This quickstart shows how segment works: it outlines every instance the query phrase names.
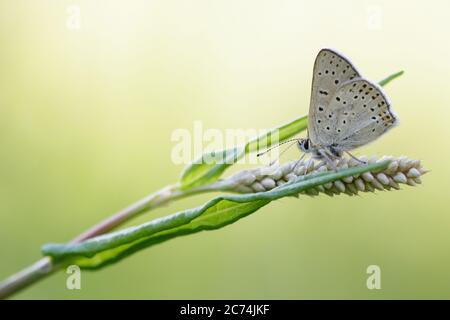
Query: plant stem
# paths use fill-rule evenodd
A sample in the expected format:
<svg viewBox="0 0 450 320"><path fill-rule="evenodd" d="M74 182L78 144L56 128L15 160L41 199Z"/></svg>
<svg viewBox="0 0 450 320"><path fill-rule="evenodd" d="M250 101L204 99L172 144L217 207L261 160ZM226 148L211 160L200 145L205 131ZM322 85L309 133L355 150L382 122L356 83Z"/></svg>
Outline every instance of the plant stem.
<svg viewBox="0 0 450 320"><path fill-rule="evenodd" d="M52 273L55 269L50 257L44 257L28 267L11 276L5 280L0 284L0 299L4 299L22 289Z"/></svg>
<svg viewBox="0 0 450 320"><path fill-rule="evenodd" d="M154 193L152 193L131 205L123 209L95 225L74 238L70 243L78 243L90 238L100 235L112 230L140 214L146 211L153 209L176 199L180 199L190 195L217 190L216 185L203 186L184 191L179 189L178 185L171 185L161 189ZM0 299L4 299L24 288L51 274L55 271L61 268L61 265L55 264L50 257L44 257L28 267L11 276L0 283Z"/></svg>
<svg viewBox="0 0 450 320"><path fill-rule="evenodd" d="M174 186L169 186L147 196L133 204L123 209L97 224L87 230L76 237L70 242L77 243L101 234L105 233L111 230L133 218L144 211L154 208L173 199L176 189Z"/></svg>

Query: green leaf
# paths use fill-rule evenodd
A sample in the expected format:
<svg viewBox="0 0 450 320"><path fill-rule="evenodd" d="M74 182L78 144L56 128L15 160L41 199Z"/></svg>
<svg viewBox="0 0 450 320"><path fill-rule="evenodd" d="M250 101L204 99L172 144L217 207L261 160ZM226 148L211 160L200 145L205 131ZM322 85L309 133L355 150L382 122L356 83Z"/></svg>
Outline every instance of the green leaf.
<svg viewBox="0 0 450 320"><path fill-rule="evenodd" d="M42 251L44 255L49 255L58 262L64 264L74 264L87 269L97 269L120 260L144 248L181 236L195 233L204 230L209 230L221 228L238 220L256 211L272 201L288 196L293 196L310 188L350 176L358 175L364 172L382 170L389 166L389 160L364 166L354 167L333 172L324 172L303 176L292 182L265 192L240 195L226 195L215 198L197 208L186 210L133 227L93 238L77 244L72 243L66 244L48 244L43 246Z"/></svg>
<svg viewBox="0 0 450 320"><path fill-rule="evenodd" d="M180 187L184 190L201 185L204 185L215 181L219 178L226 168L234 163L244 155L244 148L237 147L232 149L224 150L216 152L210 152L205 154L199 159L188 165L185 169L182 174ZM218 159L220 160L213 160Z"/></svg>
<svg viewBox="0 0 450 320"><path fill-rule="evenodd" d="M404 74L404 72L403 70L389 76L382 80L378 83L380 86L384 86L393 80L399 77Z"/></svg>
<svg viewBox="0 0 450 320"><path fill-rule="evenodd" d="M183 190L213 182L219 179L221 175L227 168L235 163L240 159L251 152L257 151L287 139L306 129L307 125L307 117L304 116L279 127L275 128L264 134L250 141L243 146L221 151L207 153L186 167L181 176L180 186Z"/></svg>
<svg viewBox="0 0 450 320"><path fill-rule="evenodd" d="M262 150L292 137L307 129L308 117L303 116L292 121L286 124L271 130L267 133L260 136L250 141L243 146L241 146L227 150L218 151L214 153L207 153L186 167L183 171L180 182L180 188L184 190L214 182L219 179L223 172L230 166L249 153ZM379 82L379 86L384 86L405 72L400 71L389 76Z"/></svg>

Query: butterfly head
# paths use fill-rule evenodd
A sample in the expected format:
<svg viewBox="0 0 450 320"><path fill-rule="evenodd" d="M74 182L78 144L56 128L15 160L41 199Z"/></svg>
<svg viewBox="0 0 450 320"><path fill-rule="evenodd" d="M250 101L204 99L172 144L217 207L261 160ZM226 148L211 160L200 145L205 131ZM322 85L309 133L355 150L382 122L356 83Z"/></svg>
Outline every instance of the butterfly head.
<svg viewBox="0 0 450 320"><path fill-rule="evenodd" d="M311 152L311 146L310 139L308 138L300 138L302 139L298 139L298 146L301 151L305 153Z"/></svg>

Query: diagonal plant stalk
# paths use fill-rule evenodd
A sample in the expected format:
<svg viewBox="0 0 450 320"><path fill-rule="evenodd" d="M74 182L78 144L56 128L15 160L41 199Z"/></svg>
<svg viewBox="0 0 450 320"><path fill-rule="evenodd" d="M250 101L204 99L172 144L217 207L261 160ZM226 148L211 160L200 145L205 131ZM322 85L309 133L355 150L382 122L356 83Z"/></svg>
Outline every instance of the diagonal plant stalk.
<svg viewBox="0 0 450 320"><path fill-rule="evenodd" d="M377 190L397 190L401 184L413 186L421 183L421 176L428 171L422 167L421 162L404 157L395 158L390 156L385 156L378 160L374 157L368 158L363 156L359 159L365 160L370 164L366 168L352 159L342 159L337 165L340 170L336 172L321 162L315 163L310 160L301 162L293 161L286 164L241 171L228 178L191 190L192 194L204 192L221 192L244 193L244 196L222 196L212 200L201 207L151 221L144 225L127 229L81 242L73 241L68 244L51 244L44 246L43 252L48 255L30 267L8 279L0 286L0 297L4 298L30 283L34 282L69 264L76 264L87 269L97 269L118 261L139 250L176 237L201 231L220 228L234 222L266 205L270 202L282 196L294 196L298 193L313 196L323 193L331 196L343 193L353 195L359 192L373 192ZM224 209L220 202L236 202L238 206L243 205L242 213L232 216L223 215L229 208ZM60 260L65 255L71 256L78 252L89 252L86 256L95 255L93 260L82 258ZM311 184L307 186L298 184L308 179ZM137 233L143 232L140 239L133 239ZM99 253L99 243L103 243L103 251ZM324 176L318 183L311 178L319 179ZM336 175L327 178L326 174ZM245 201L253 202L246 206ZM356 170L349 173L344 170ZM180 192L179 196L188 194ZM124 237L132 240L124 241ZM278 193L284 189L285 193ZM213 214L205 211L211 210Z"/></svg>
<svg viewBox="0 0 450 320"><path fill-rule="evenodd" d="M78 244L69 243L65 244L46 244L42 250L45 255L51 256L64 265L75 264L84 269L99 269L122 259L140 250L165 241L204 230L211 230L221 228L237 221L275 200L285 197L301 194L314 196L321 192L331 195L345 193L352 195L361 192L372 192L376 190L394 190L399 189L399 184L407 184L413 186L421 182L420 176L427 172L418 160L412 160L405 157L396 158L386 157L379 159L372 157L367 165L362 165L353 160L342 159L338 165L340 169L336 171L320 163L302 166L298 171L294 161L281 166L265 167L249 171L245 170L216 184L212 189L231 191L236 190L248 192L244 194L219 196L199 207L182 211L165 217L152 220L146 223L90 239ZM241 187L254 186L258 184L267 188L260 187L247 190Z"/></svg>
<svg viewBox="0 0 450 320"><path fill-rule="evenodd" d="M296 119L286 124L274 129L266 134L250 141L244 146L225 151L227 157L235 161L205 165L204 163L195 163L187 167L183 173L180 183L167 186L147 196L95 225L79 235L72 240L70 244L76 244L110 231L114 229L144 212L151 210L175 200L201 193L215 191L237 191L235 190L227 190L218 180L223 172L240 158L251 152L253 152L262 145L269 147L276 141L271 141L270 137L273 132L277 132L278 136L278 142L285 140L305 130L307 125L307 115ZM0 283L0 299L6 298L24 288L51 274L61 268L61 264L54 262L52 258L46 256L28 267L11 276ZM387 77L378 83L383 86L403 74L403 70Z"/></svg>

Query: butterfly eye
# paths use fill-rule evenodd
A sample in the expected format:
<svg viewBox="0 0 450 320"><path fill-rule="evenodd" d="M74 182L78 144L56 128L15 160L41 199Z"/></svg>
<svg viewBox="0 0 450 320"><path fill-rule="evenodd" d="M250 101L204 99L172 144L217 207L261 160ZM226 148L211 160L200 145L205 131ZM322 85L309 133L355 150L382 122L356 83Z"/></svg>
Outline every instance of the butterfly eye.
<svg viewBox="0 0 450 320"><path fill-rule="evenodd" d="M304 141L303 145L305 150L308 150L309 148L309 140L307 139L305 140Z"/></svg>

